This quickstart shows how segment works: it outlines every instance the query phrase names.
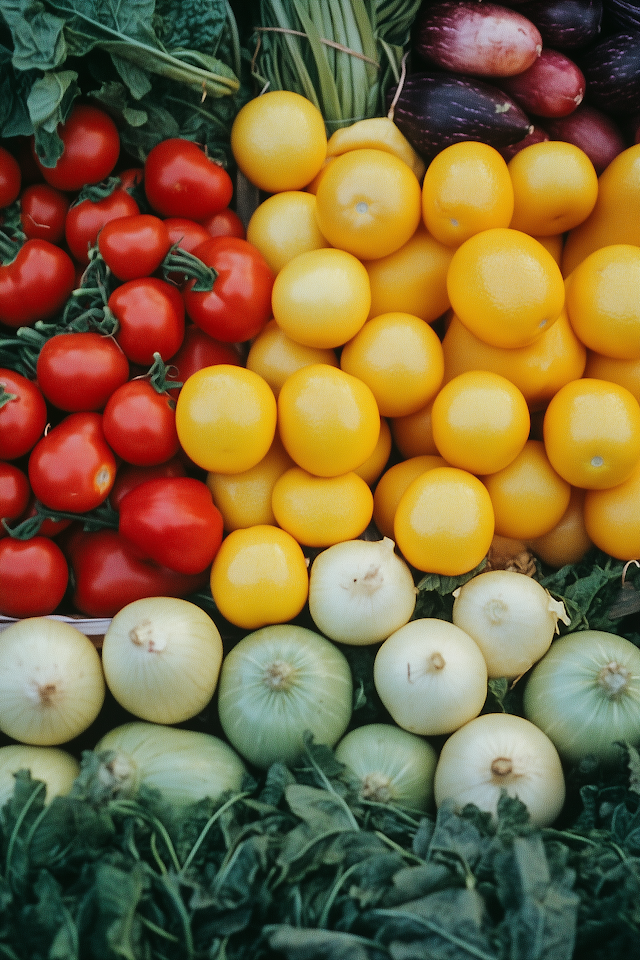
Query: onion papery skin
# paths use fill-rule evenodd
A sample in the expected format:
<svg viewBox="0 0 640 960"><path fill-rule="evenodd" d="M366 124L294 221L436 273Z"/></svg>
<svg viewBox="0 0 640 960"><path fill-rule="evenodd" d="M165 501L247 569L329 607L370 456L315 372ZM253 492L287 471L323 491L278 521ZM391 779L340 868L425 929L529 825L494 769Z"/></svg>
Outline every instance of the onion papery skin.
<svg viewBox="0 0 640 960"><path fill-rule="evenodd" d="M433 806L433 783L437 757L436 751L427 740L390 723L373 723L358 727L348 732L335 747L336 759L347 766L357 780L360 798L371 802L384 803L426 812Z"/></svg>
<svg viewBox="0 0 640 960"><path fill-rule="evenodd" d="M223 645L219 629L205 611L186 599L167 597L153 597L135 601L122 608L111 621L103 640L102 659L107 686L117 701L131 714L146 721L166 724L179 723L194 717L208 705L216 689L223 655Z"/></svg>
<svg viewBox="0 0 640 960"><path fill-rule="evenodd" d="M46 803L50 802L54 796L67 795L80 771L80 763L71 753L58 747L20 744L10 744L0 748L0 808L13 796L15 784L15 774L22 770L28 770L32 779L41 781L44 785Z"/></svg>
<svg viewBox="0 0 640 960"><path fill-rule="evenodd" d="M555 640L548 652L535 666L529 675L523 695L523 714L546 733L566 761L576 763L589 755L606 763L621 759L620 743L640 741L640 649L621 635L595 630L583 630L565 635Z"/></svg>
<svg viewBox="0 0 640 960"><path fill-rule="evenodd" d="M420 618L411 621L389 636L379 648L374 663L374 684L381 700L395 722L404 729L423 736L448 734L481 712L486 699L488 678L485 660L477 643L464 631L450 622L436 618Z"/></svg>
<svg viewBox="0 0 640 960"><path fill-rule="evenodd" d="M311 733L315 742L333 747L345 732L351 719L353 698L353 679L347 659L333 642L312 630L292 624L278 624L265 627L245 636L227 654L223 662L218 689L218 711L223 732L231 744L245 760L260 769L266 769L274 762L293 764L303 752L305 733Z"/></svg>
<svg viewBox="0 0 640 960"><path fill-rule="evenodd" d="M237 792L241 789L246 772L246 766L233 748L223 740L206 732L139 721L132 721L113 728L104 735L94 747L96 753L105 755L106 775L113 774L115 784L121 783L123 793L134 794L142 787L158 790L167 801L176 804L196 802L207 798L216 800L229 791Z"/></svg>
<svg viewBox="0 0 640 960"><path fill-rule="evenodd" d="M408 565L395 551L394 541L386 537L378 541L351 540L336 544L318 554L312 564L309 577L309 611L314 622L320 631L334 641L352 645L368 645L380 642L410 620L415 608L416 590L412 574Z"/></svg>
<svg viewBox="0 0 640 960"><path fill-rule="evenodd" d="M69 623L45 617L33 617L14 622L0 634L0 731L20 743L44 746L56 746L66 743L85 731L97 717L103 705L105 696L105 682L100 656L90 639Z"/></svg>
<svg viewBox="0 0 640 960"><path fill-rule="evenodd" d="M485 658L490 678L506 677L512 679L523 674L546 653L558 631L558 618L568 623L564 604L554 599L537 581L523 573L506 570L491 570L477 575L455 590L452 617L453 623L470 634L480 647Z"/></svg>
<svg viewBox="0 0 640 960"><path fill-rule="evenodd" d="M538 826L548 826L556 820L565 804L566 788L561 760L553 743L537 726L519 715L486 713L473 719L453 733L442 746L434 777L434 795L437 808L449 800L459 811L468 804L475 804L479 809L495 815L502 790L521 800L527 806L532 823Z"/></svg>

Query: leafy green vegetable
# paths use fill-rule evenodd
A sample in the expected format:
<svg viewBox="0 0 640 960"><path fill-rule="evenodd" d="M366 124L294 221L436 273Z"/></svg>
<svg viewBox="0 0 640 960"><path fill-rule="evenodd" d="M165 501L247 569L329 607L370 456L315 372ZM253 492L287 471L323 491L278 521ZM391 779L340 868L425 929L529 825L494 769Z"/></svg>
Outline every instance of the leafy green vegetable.
<svg viewBox="0 0 640 960"><path fill-rule="evenodd" d="M176 135L199 140L219 161L230 164L229 132L233 118L247 97L248 55L242 47L233 11L227 0L124 0L114 5L95 0L0 0L0 89L10 91L0 105L0 137L35 134L36 149L44 165L53 166L63 149L56 131L78 96L88 97L103 105L117 120L125 150L141 161L156 142Z"/></svg>

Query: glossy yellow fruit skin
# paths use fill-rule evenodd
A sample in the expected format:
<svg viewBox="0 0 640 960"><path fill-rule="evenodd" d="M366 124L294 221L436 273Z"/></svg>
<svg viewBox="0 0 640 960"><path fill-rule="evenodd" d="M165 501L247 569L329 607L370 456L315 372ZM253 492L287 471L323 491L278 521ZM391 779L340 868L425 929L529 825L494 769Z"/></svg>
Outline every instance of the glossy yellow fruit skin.
<svg viewBox="0 0 640 960"><path fill-rule="evenodd" d="M340 249L322 248L297 255L284 265L276 277L272 292L272 309L274 318L289 337L303 345L324 349L342 346L358 332L368 318L371 302L370 280L364 265L352 254Z"/></svg>
<svg viewBox="0 0 640 960"><path fill-rule="evenodd" d="M291 374L305 366L321 363L336 367L340 364L335 349L308 346L291 339L278 324L275 319L270 319L252 342L246 358L246 367L258 374L268 383L277 398L284 382Z"/></svg>
<svg viewBox="0 0 640 960"><path fill-rule="evenodd" d="M421 186L411 168L395 155L381 150L364 148L346 152L332 159L323 173L316 191L318 226L332 246L349 252L361 260L373 259L391 254L409 240L421 221Z"/></svg>
<svg viewBox="0 0 640 960"><path fill-rule="evenodd" d="M297 465L315 476L337 476L353 471L363 464L374 452L380 434L380 414L373 394L366 384L342 370L323 364L315 364L296 371L285 381L278 398L278 428L284 447Z"/></svg>
<svg viewBox="0 0 640 960"><path fill-rule="evenodd" d="M185 452L198 466L207 471L223 473L237 473L255 466L267 453L274 439L277 422L277 405L272 390L263 378L242 366L218 364L200 370L187 379L181 388L176 405L176 426L180 442Z"/></svg>
<svg viewBox="0 0 640 960"><path fill-rule="evenodd" d="M334 477L317 477L298 467L294 466L282 474L275 483L272 494L272 507L278 525L286 530L301 544L309 547L324 548L343 541L355 539L361 535L370 523L373 511L373 495L366 481L353 472Z"/></svg>
<svg viewBox="0 0 640 960"><path fill-rule="evenodd" d="M251 630L272 624L287 622L298 615L306 604L309 583L306 560L300 545L290 534L276 526L257 525L249 528L232 531L224 539L212 565L210 583L213 599L221 614L231 623L244 629Z"/></svg>
<svg viewBox="0 0 640 960"><path fill-rule="evenodd" d="M551 254L539 241L525 233L509 228L493 228L476 233L455 250L447 275L447 288L452 308L462 322L480 339L492 345L502 347L522 347L531 343L557 320L564 305L565 294L563 277L558 265Z"/></svg>
<svg viewBox="0 0 640 960"><path fill-rule="evenodd" d="M393 464L382 474L374 490L374 498L373 519L380 533L390 539L394 538L394 522L397 506L403 494L413 480L430 469L448 465L444 459L438 455L417 455Z"/></svg>
<svg viewBox="0 0 640 960"><path fill-rule="evenodd" d="M353 471L366 482L370 487L374 485L383 472L387 464L392 451L393 441L390 428L389 423L387 418L381 417L380 422L380 431L378 441L371 456L362 464Z"/></svg>
<svg viewBox="0 0 640 960"><path fill-rule="evenodd" d="M370 148L386 151L396 156L410 167L418 180L422 180L426 168L424 162L389 116L366 118L335 130L329 138L327 145L327 157L334 157L354 149Z"/></svg>
<svg viewBox="0 0 640 960"><path fill-rule="evenodd" d="M640 500L640 462L625 481L609 489L588 489L585 494L583 511L586 533L597 547L609 555L624 562L635 560L640 556L640 512L637 507Z"/></svg>
<svg viewBox="0 0 640 960"><path fill-rule="evenodd" d="M514 207L514 190L506 161L495 148L486 143L471 141L460 141L442 149L428 165L422 185L422 211L423 221L430 233L443 244L455 247L482 230L498 227L509 227Z"/></svg>
<svg viewBox="0 0 640 960"><path fill-rule="evenodd" d="M404 458L408 458L423 455L440 455L433 439L432 418L433 400L415 413L400 417L390 419L390 428L395 445Z"/></svg>
<svg viewBox="0 0 640 960"><path fill-rule="evenodd" d="M342 349L340 361L341 369L357 377L370 387L382 416L395 417L414 413L433 399L443 381L444 361L441 342L433 328L418 317L400 312L390 312L370 319Z"/></svg>
<svg viewBox="0 0 640 960"><path fill-rule="evenodd" d="M252 183L268 194L288 190L301 190L316 176L326 158L327 140L324 119L320 111L310 100L292 91L273 90L251 99L239 110L233 122L230 137L232 151L240 172Z"/></svg>
<svg viewBox="0 0 640 960"><path fill-rule="evenodd" d="M490 496L482 482L472 474L454 467L437 467L422 474L412 482L401 497L396 510L394 522L394 538L398 548L409 564L421 571L450 576L459 576L476 568L487 554L494 534L494 515Z"/></svg>
<svg viewBox="0 0 640 960"><path fill-rule="evenodd" d="M543 422L543 438L547 455L556 472L573 486L589 489L604 489L616 486L628 479L640 459L640 406L634 396L622 386L605 381L584 377L563 386L552 399L546 409Z"/></svg>
<svg viewBox="0 0 640 960"><path fill-rule="evenodd" d="M285 191L271 195L263 200L254 211L247 224L246 237L263 255L275 276L287 262L299 253L328 246L328 242L319 229L316 216L316 200L313 194L303 191Z"/></svg>
<svg viewBox="0 0 640 960"><path fill-rule="evenodd" d="M559 522L547 533L526 542L534 555L553 568L558 569L567 564L574 564L581 560L593 544L587 532L584 517L584 503L586 495L586 489L572 487L569 505Z"/></svg>

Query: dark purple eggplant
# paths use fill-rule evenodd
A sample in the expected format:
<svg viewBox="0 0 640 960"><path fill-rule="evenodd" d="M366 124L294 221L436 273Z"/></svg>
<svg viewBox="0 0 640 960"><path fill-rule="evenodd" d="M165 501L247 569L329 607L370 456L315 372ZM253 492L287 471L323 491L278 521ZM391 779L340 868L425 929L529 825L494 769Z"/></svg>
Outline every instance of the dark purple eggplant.
<svg viewBox="0 0 640 960"><path fill-rule="evenodd" d="M531 20L538 29L542 37L543 45L559 50L577 50L597 39L601 31L603 8L603 0L527 0L518 6L518 11Z"/></svg>
<svg viewBox="0 0 640 960"><path fill-rule="evenodd" d="M448 145L464 140L482 141L497 148L521 141L531 130L531 121L513 99L493 85L480 80L465 78L444 72L412 74L406 77L395 102L393 118L397 126L426 163ZM396 89L391 89L388 94L389 106L396 96Z"/></svg>
<svg viewBox="0 0 640 960"><path fill-rule="evenodd" d="M585 76L588 101L595 106L616 116L628 115L640 109L640 30L623 32L605 37L580 55L578 62Z"/></svg>
<svg viewBox="0 0 640 960"><path fill-rule="evenodd" d="M631 29L631 30L640 29L640 2L633 2L633 0L607 0L606 5L608 20L617 27L624 30Z"/></svg>
<svg viewBox="0 0 640 960"><path fill-rule="evenodd" d="M514 75L529 67L539 54L542 47L542 39L536 26L523 15L499 4L477 0L443 0L439 2L423 4L416 20L413 44L414 50L429 64L453 72L482 77L500 77Z"/></svg>

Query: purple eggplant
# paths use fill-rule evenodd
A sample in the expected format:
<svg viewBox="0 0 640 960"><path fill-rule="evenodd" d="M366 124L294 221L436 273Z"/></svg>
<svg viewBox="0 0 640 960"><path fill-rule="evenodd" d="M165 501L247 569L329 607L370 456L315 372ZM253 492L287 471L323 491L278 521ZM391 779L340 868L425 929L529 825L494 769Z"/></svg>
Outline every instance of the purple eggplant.
<svg viewBox="0 0 640 960"><path fill-rule="evenodd" d="M597 39L601 31L603 11L603 0L527 0L518 6L518 11L531 20L540 32L544 46L563 51L580 49Z"/></svg>
<svg viewBox="0 0 640 960"><path fill-rule="evenodd" d="M426 163L449 144L464 140L483 141L497 148L521 141L531 130L531 120L513 99L492 84L443 72L412 74L406 77L395 102L393 118L398 127ZM391 89L388 96L391 103L396 97L396 90Z"/></svg>
<svg viewBox="0 0 640 960"><path fill-rule="evenodd" d="M593 46L582 52L578 62L585 77L588 100L595 106L615 116L625 116L640 110L640 29L618 33L603 38Z"/></svg>

